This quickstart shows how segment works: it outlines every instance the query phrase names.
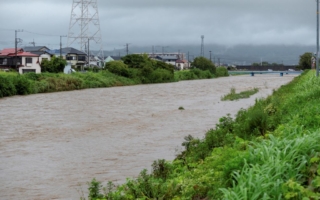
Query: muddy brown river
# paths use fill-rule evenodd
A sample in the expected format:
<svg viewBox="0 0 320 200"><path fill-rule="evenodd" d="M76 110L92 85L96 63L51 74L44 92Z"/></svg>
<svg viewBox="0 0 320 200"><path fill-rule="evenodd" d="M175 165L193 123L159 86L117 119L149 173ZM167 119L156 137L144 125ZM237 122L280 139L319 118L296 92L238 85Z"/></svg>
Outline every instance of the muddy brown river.
<svg viewBox="0 0 320 200"><path fill-rule="evenodd" d="M136 177L143 168L150 170L152 162L157 159L163 159L172 160L178 152L182 150L181 144L187 134L202 138L207 130L214 127L219 118L229 113L233 115L241 108L247 108L254 103L254 99L268 96L273 90L291 81L295 75L286 75L282 77L278 75L257 75L253 77L246 75L206 80L184 81L173 83L95 89L24 96L17 96L0 99L0 199L17 199L32 200L57 199L70 200L80 199L81 190L87 198L87 187L86 183L95 177L105 185L109 181L119 184L125 182L126 177ZM236 101L221 101L220 97L230 92L232 86L238 92L256 87L261 90L250 98ZM186 110L178 110L181 105Z"/></svg>

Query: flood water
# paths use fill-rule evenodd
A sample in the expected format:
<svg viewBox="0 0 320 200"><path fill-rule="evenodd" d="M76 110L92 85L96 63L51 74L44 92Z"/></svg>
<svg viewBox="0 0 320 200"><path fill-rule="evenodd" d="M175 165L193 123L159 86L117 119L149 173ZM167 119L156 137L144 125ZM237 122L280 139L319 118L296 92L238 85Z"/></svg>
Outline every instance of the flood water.
<svg viewBox="0 0 320 200"><path fill-rule="evenodd" d="M241 108L246 108L254 104L254 100L271 94L273 90L291 81L295 75L257 75L253 77L245 75L206 80L184 81L173 83L95 89L24 96L18 96L0 99L0 199L22 199L26 200L45 199L79 199L82 190L87 198L87 187L86 183L94 177L105 184L109 181L113 181L117 184L123 183L127 177L136 177L143 168L150 170L152 162L158 159L172 160L178 152L182 150L181 144L187 134L202 138L207 130L214 128L220 117L224 116L229 113L233 115ZM230 92L231 87L235 88L237 92L254 88L260 88L259 92L250 98L236 101L227 101L221 102L220 97ZM178 110L181 105L186 110Z"/></svg>

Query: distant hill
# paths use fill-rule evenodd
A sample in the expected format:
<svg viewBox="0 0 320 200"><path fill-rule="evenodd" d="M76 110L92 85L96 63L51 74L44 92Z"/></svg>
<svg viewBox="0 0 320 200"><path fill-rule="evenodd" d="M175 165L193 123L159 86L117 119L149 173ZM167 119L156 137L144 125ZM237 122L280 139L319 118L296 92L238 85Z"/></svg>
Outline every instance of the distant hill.
<svg viewBox="0 0 320 200"><path fill-rule="evenodd" d="M299 45L242 45L228 46L209 44L205 46L205 57L209 58L210 56L209 50L212 52L211 56L213 61L217 62L220 57L220 63L243 65L249 65L255 62L259 64L262 60L270 63L275 63L289 65L294 65L298 64L299 60L299 56L307 52L315 52L316 48L315 46ZM200 45L171 45L171 46L163 48L160 46L154 46L154 52L162 53L162 49L166 52L183 52L187 56L189 51L189 59L191 60L196 57L200 55ZM152 53L152 46L133 46L129 46L129 53ZM124 48L122 49L116 49L112 51L105 51L105 56L112 55L119 55L123 56L127 54Z"/></svg>

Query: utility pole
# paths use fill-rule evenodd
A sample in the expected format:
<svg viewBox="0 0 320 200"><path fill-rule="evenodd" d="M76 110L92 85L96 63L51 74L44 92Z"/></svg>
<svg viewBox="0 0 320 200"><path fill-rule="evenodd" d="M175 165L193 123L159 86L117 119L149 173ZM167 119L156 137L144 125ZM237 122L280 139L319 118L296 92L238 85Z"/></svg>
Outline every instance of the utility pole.
<svg viewBox="0 0 320 200"><path fill-rule="evenodd" d="M165 48L168 48L170 46L162 46L162 54L164 54L165 50Z"/></svg>
<svg viewBox="0 0 320 200"><path fill-rule="evenodd" d="M317 50L316 55L317 53L316 58L316 75L318 78L319 74L319 0L317 0Z"/></svg>
<svg viewBox="0 0 320 200"><path fill-rule="evenodd" d="M33 42L28 43L30 44L34 44L33 45L35 48L35 43L33 38Z"/></svg>
<svg viewBox="0 0 320 200"><path fill-rule="evenodd" d="M88 66L90 66L90 47L89 49L90 41L89 43L90 39L89 37L88 40Z"/></svg>
<svg viewBox="0 0 320 200"><path fill-rule="evenodd" d="M17 38L17 32L23 32L23 30L18 29L20 30L15 30L15 67L17 70L17 46L18 42L21 42L21 39Z"/></svg>
<svg viewBox="0 0 320 200"><path fill-rule="evenodd" d="M212 62L211 52L213 51L209 51L210 53L210 61Z"/></svg>
<svg viewBox="0 0 320 200"><path fill-rule="evenodd" d="M129 51L129 43L127 43L126 46L126 55L128 55Z"/></svg>
<svg viewBox="0 0 320 200"><path fill-rule="evenodd" d="M62 58L62 37L68 37L65 35L61 36L60 37L60 58Z"/></svg>
<svg viewBox="0 0 320 200"><path fill-rule="evenodd" d="M204 35L201 35L201 51L200 56L203 57L204 57Z"/></svg>
<svg viewBox="0 0 320 200"><path fill-rule="evenodd" d="M188 68L190 68L190 63L189 54L189 50L187 56L188 56L187 60L188 58Z"/></svg>

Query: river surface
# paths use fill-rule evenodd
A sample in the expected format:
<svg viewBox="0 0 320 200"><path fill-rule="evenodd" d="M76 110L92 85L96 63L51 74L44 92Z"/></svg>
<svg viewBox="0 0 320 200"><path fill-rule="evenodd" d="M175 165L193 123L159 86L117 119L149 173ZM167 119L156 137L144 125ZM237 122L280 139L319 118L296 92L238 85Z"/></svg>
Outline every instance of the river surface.
<svg viewBox="0 0 320 200"><path fill-rule="evenodd" d="M79 199L82 191L87 198L87 183L94 177L105 185L109 180L117 184L125 182L126 177L136 177L142 169L151 170L151 165L154 160L161 159L173 160L178 152L182 150L181 144L187 134L202 138L207 130L214 128L220 117L224 116L229 113L234 116L240 108L247 108L254 104L255 99L268 96L275 89L291 81L295 75L286 75L282 77L275 75L257 75L253 77L247 75L205 80L183 81L175 83L144 85L82 90L76 91L19 96L0 99L0 199L15 199L34 200L55 199L72 200ZM221 97L229 92L233 86L237 92L254 88L259 88L259 92L250 98L236 101L220 101ZM178 110L181 105L186 110Z"/></svg>

